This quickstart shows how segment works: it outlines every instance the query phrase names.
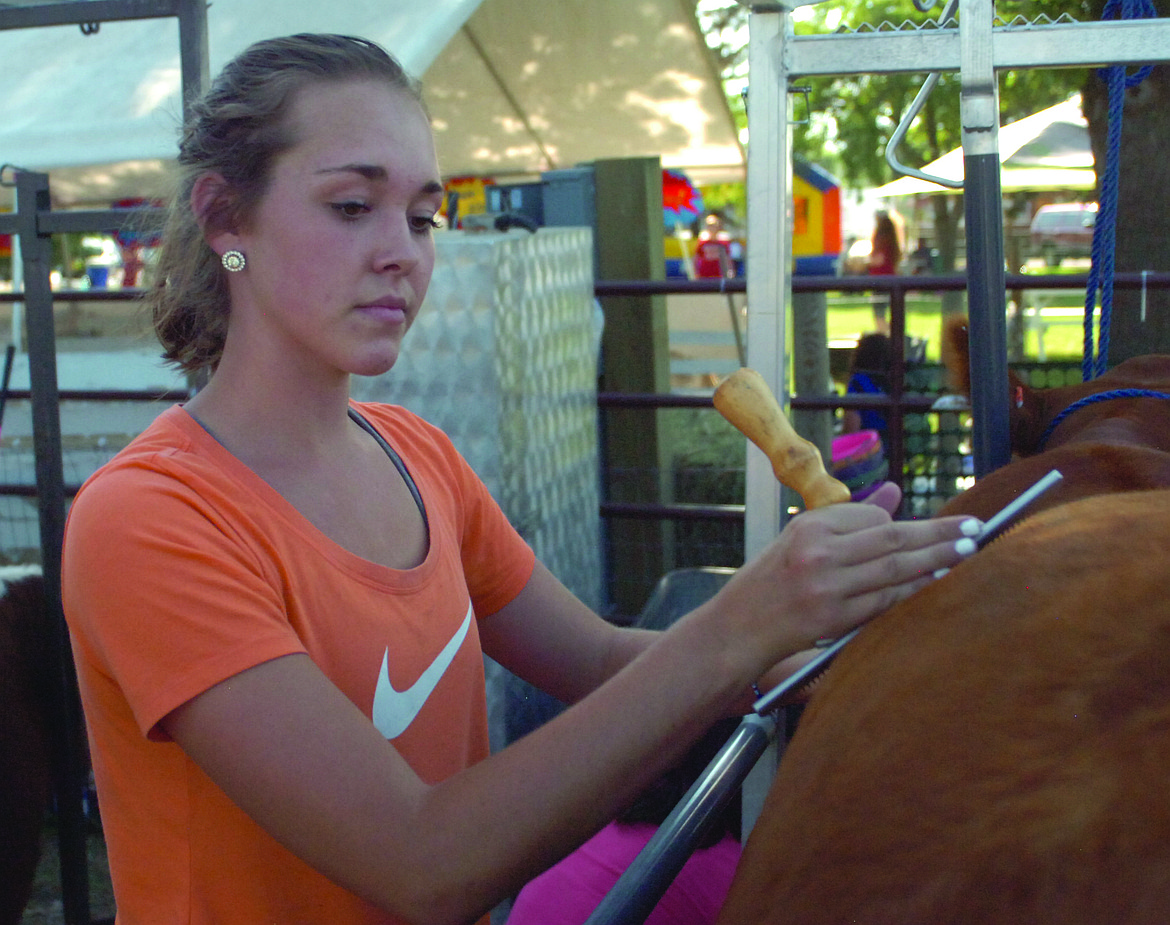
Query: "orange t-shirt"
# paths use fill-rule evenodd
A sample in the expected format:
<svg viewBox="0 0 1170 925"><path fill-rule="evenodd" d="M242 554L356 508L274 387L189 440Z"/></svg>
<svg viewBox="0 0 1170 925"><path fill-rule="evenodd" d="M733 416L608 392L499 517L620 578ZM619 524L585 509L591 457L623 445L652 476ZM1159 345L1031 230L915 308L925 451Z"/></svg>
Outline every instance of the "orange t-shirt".
<svg viewBox="0 0 1170 925"><path fill-rule="evenodd" d="M88 727L120 924L129 925L256 923L383 923L396 921L305 865L249 819L158 727L159 721L181 704L249 667L286 654L306 653L387 737L421 778L436 783L488 755L483 663L475 619L496 612L518 594L531 575L535 557L445 435L400 407L353 404L397 452L421 493L431 540L425 562L403 572L364 561L327 538L272 488L223 448L179 406L167 410L135 441L85 484L71 507L64 543L63 595ZM429 666L434 687L421 703L403 705L393 693L412 686Z"/></svg>

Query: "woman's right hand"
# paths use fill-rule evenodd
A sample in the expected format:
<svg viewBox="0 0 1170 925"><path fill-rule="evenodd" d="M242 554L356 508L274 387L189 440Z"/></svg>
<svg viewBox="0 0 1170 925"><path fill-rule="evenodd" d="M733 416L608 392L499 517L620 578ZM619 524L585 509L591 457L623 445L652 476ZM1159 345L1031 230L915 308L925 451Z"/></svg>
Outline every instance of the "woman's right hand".
<svg viewBox="0 0 1170 925"><path fill-rule="evenodd" d="M843 503L805 512L792 519L781 533L757 558L745 565L709 604L729 626L732 637L752 650L744 653L757 675L784 658L813 645L818 639L836 638L925 586L939 569L950 568L977 549L972 536L979 530L979 520L967 516L913 521L894 521L878 503Z"/></svg>

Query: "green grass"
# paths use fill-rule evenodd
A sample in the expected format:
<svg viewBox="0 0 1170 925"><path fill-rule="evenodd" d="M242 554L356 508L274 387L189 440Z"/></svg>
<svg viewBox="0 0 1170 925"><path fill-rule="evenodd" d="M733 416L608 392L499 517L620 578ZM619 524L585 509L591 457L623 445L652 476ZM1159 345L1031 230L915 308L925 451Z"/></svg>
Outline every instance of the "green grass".
<svg viewBox="0 0 1170 925"><path fill-rule="evenodd" d="M862 297L830 296L828 315L828 337L830 341L854 339L860 335L874 330L874 319L871 304ZM925 339L927 346L927 362L936 363L940 361L941 304L938 298L912 296L907 301L906 329L908 336ZM1083 332L1079 318L1073 317L1064 323L1048 325L1044 338L1047 361L1079 361L1083 350ZM1083 307L1084 295L1075 289L1050 302L1052 306ZM1038 340L1036 332L1029 330L1025 334L1024 356L1034 360L1038 355Z"/></svg>
<svg viewBox="0 0 1170 925"><path fill-rule="evenodd" d="M861 335L875 330L872 305L862 298L855 299L830 297L828 313L828 337L829 341L855 339ZM932 362L938 362L941 315L940 303L937 299L931 300L907 299L906 332L911 337L924 338L927 343L927 359Z"/></svg>

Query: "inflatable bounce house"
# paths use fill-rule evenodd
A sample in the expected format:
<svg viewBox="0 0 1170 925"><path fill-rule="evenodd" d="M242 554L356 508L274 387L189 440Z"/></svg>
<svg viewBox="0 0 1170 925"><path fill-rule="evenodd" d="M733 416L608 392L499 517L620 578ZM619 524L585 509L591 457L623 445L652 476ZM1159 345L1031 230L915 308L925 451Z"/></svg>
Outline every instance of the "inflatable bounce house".
<svg viewBox="0 0 1170 925"><path fill-rule="evenodd" d="M793 194L794 218L792 250L795 259L794 274L799 275L836 275L842 249L841 192L840 184L822 168L801 159L795 159L793 173Z"/></svg>

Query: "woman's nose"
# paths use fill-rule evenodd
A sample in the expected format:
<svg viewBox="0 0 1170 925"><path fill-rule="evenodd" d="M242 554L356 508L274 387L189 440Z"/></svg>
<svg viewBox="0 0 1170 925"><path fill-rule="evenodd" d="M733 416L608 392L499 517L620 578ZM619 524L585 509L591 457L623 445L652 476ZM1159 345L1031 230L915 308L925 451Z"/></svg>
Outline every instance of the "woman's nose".
<svg viewBox="0 0 1170 925"><path fill-rule="evenodd" d="M422 243L419 236L411 230L408 221L400 220L388 224L379 237L378 246L374 257L375 269L380 272L390 272L407 273L417 265L421 254L420 248Z"/></svg>

